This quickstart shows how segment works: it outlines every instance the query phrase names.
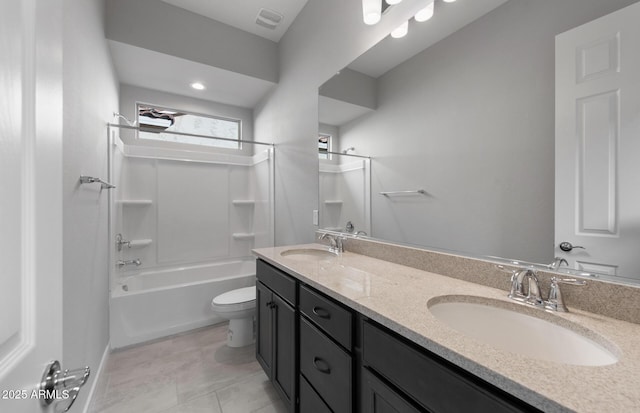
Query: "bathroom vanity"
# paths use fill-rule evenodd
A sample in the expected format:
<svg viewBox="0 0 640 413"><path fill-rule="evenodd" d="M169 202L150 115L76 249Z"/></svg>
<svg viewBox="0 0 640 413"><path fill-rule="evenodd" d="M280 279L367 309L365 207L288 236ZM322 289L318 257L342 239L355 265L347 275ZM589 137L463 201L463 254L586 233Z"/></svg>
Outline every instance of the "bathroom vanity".
<svg viewBox="0 0 640 413"><path fill-rule="evenodd" d="M474 411L509 412L631 411L640 409L640 392L636 373L640 367L640 351L632 343L640 334L639 325L573 309L570 313L543 315L586 332L618 360L612 364L593 366L560 363L528 357L517 348L505 351L467 336L443 323L431 314L428 306L444 297L473 297L511 306L505 291L432 273L347 251L338 255L329 253L322 244L256 249L257 258L257 357L291 412L451 412ZM526 311L545 311L526 307ZM505 339L512 332L504 331Z"/></svg>

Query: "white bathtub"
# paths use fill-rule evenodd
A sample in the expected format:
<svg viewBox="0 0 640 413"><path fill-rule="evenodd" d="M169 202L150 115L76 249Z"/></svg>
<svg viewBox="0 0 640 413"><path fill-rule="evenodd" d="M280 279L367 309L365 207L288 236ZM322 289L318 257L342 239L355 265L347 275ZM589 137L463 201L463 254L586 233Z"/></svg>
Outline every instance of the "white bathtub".
<svg viewBox="0 0 640 413"><path fill-rule="evenodd" d="M210 308L211 300L217 295L233 289L255 285L255 258L242 259L211 264L172 268L150 271L142 271L137 274L117 279L112 285L110 305L110 335L112 348L119 348L155 339L224 321L213 313Z"/></svg>

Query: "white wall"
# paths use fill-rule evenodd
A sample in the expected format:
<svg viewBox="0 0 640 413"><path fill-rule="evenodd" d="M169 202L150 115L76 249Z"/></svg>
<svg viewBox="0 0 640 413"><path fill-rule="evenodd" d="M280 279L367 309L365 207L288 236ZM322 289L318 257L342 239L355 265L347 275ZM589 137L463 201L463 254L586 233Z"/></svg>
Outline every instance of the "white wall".
<svg viewBox="0 0 640 413"><path fill-rule="evenodd" d="M100 185L77 185L80 174L107 178L107 137L106 124L118 107L118 91L103 30L104 4L99 0L64 0L63 94L64 104L63 133L63 163L63 227L63 367L76 368L89 365L94 373L75 405L82 406L85 402L109 339L108 308L108 277L107 191L100 191Z"/></svg>
<svg viewBox="0 0 640 413"><path fill-rule="evenodd" d="M379 238L481 254L548 262L553 258L554 182L554 35L635 2L631 0L572 0L546 1L512 0L382 76L378 85L378 108L376 113L340 128L341 148L354 146L373 157L373 235ZM380 191L408 190L425 189L430 195L389 199L376 194Z"/></svg>
<svg viewBox="0 0 640 413"><path fill-rule="evenodd" d="M308 1L279 44L280 77L278 87L255 108L255 139L260 141L275 142L277 146L275 175L276 179L276 245L294 244L313 241L315 227L312 222L312 210L318 209L318 168L317 145L318 119L318 87L362 53L415 13L420 7L420 1L405 1L391 9L377 26L366 26L362 21L361 2L338 0Z"/></svg>

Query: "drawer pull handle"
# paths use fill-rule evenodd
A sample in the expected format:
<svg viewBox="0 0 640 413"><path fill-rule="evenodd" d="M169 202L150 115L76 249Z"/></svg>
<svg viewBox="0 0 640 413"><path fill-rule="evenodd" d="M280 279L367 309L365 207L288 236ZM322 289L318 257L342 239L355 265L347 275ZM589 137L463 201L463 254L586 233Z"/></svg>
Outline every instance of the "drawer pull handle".
<svg viewBox="0 0 640 413"><path fill-rule="evenodd" d="M315 315L321 318L328 319L332 318L331 317L331 313L327 310L321 307L319 307L315 306L312 311Z"/></svg>
<svg viewBox="0 0 640 413"><path fill-rule="evenodd" d="M271 308L272 308L273 302L274 301L269 301L265 303L265 306Z"/></svg>
<svg viewBox="0 0 640 413"><path fill-rule="evenodd" d="M319 357L314 357L313 359L313 363L315 368L322 373L329 374L330 374L331 370L330 365L326 361Z"/></svg>

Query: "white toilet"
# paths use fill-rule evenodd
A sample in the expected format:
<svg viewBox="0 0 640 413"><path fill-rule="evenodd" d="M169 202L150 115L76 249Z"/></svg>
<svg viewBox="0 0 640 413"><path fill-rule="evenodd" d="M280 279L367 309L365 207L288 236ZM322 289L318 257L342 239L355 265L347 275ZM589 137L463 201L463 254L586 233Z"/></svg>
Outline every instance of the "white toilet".
<svg viewBox="0 0 640 413"><path fill-rule="evenodd" d="M211 306L213 311L221 317L229 320L229 325L227 339L227 345L230 347L243 347L251 344L255 342L254 325L254 320L256 301L256 287L252 286L229 291L217 296L212 301Z"/></svg>

